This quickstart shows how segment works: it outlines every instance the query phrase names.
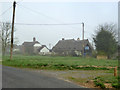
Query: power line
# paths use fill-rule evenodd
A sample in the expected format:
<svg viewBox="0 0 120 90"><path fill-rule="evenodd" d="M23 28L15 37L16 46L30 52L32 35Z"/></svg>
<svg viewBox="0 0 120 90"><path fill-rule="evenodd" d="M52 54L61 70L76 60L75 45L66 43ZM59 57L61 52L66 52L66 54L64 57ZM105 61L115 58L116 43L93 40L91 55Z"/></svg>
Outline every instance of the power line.
<svg viewBox="0 0 120 90"><path fill-rule="evenodd" d="M24 0L21 0L17 2L17 3L15 4L20 3Z"/></svg>
<svg viewBox="0 0 120 90"><path fill-rule="evenodd" d="M11 6L3 12L0 16L4 15L8 10L12 8L12 6Z"/></svg>
<svg viewBox="0 0 120 90"><path fill-rule="evenodd" d="M56 19L46 15L42 13L32 9L22 5L17 3L17 5L18 5L31 11L32 12L36 13L48 18L58 22L62 22L57 20Z"/></svg>
<svg viewBox="0 0 120 90"><path fill-rule="evenodd" d="M32 12L39 14L48 18L55 21L61 23L65 23L52 17L46 15L42 13L32 9L27 7L20 4L16 4L18 5L31 11ZM80 29L75 27L69 26L74 29L74 28L78 29Z"/></svg>
<svg viewBox="0 0 120 90"><path fill-rule="evenodd" d="M17 25L44 25L42 26L50 25L48 26L53 25L80 25L82 23L70 23L58 24L33 24L21 23L14 23Z"/></svg>
<svg viewBox="0 0 120 90"><path fill-rule="evenodd" d="M14 23L17 25L39 25L43 26L41 25L45 26L49 25L48 26L61 25L80 25L82 23L67 23L55 24L35 24L23 23ZM2 22L0 22L0 23L4 23Z"/></svg>

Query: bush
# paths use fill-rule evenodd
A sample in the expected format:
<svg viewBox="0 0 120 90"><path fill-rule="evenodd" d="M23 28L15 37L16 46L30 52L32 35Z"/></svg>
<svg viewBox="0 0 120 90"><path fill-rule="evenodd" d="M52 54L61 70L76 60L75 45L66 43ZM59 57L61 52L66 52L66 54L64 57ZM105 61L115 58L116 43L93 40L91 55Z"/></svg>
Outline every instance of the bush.
<svg viewBox="0 0 120 90"><path fill-rule="evenodd" d="M104 82L105 83L111 83L112 85L112 87L116 88L120 88L120 83L118 83L118 80L120 77L108 76L110 77L106 76L102 76L94 78L94 82L96 86L100 86L101 88L105 88Z"/></svg>
<svg viewBox="0 0 120 90"><path fill-rule="evenodd" d="M106 56L107 54L104 52L100 51L96 54L98 55L102 55Z"/></svg>
<svg viewBox="0 0 120 90"><path fill-rule="evenodd" d="M120 83L114 83L113 82L112 87L116 88L120 88Z"/></svg>
<svg viewBox="0 0 120 90"><path fill-rule="evenodd" d="M97 52L95 51L94 52L93 50L92 55L95 59L97 56Z"/></svg>
<svg viewBox="0 0 120 90"><path fill-rule="evenodd" d="M99 86L103 89L105 89L106 88L104 84L101 82L95 82L95 85L98 86Z"/></svg>

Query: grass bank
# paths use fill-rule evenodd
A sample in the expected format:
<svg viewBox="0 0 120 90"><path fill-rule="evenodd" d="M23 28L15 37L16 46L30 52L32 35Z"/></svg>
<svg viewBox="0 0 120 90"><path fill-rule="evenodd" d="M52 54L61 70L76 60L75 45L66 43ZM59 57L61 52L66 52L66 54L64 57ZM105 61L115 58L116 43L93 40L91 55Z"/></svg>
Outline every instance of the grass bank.
<svg viewBox="0 0 120 90"><path fill-rule="evenodd" d="M75 57L65 56L67 57L57 56L22 56L18 55L20 56L13 56L13 59L11 60L9 60L9 56L4 57L3 60L3 65L18 67L25 68L29 68L42 69L46 69L61 70L70 70L77 69L92 70L106 70L110 69L106 67L113 67L118 66L118 61L116 60L98 60L94 58L89 58Z"/></svg>

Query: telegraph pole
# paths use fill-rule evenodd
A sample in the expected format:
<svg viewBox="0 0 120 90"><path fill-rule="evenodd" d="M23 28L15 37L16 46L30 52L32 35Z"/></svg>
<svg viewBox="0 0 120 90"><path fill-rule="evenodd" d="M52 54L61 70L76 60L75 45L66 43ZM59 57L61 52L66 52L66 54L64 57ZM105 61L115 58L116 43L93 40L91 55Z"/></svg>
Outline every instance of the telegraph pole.
<svg viewBox="0 0 120 90"><path fill-rule="evenodd" d="M12 60L13 48L13 40L14 28L14 24L15 16L15 12L16 2L14 0L13 5L13 12L12 25L11 38L11 43L10 56L10 60Z"/></svg>
<svg viewBox="0 0 120 90"><path fill-rule="evenodd" d="M83 33L82 32L83 36L82 34L83 38L82 36L83 42L83 57L84 55L84 23L82 21L82 25Z"/></svg>
<svg viewBox="0 0 120 90"><path fill-rule="evenodd" d="M82 39L84 40L84 23L82 21L82 27L83 31L82 35L83 33L82 37L83 35Z"/></svg>

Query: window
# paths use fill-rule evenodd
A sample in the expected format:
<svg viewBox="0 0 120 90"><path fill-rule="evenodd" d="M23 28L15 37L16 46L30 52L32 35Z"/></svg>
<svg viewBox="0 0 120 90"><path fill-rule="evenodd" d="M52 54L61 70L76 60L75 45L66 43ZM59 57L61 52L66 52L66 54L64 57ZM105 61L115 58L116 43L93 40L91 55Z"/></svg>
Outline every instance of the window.
<svg viewBox="0 0 120 90"><path fill-rule="evenodd" d="M89 50L89 46L87 46L86 45L85 50Z"/></svg>

